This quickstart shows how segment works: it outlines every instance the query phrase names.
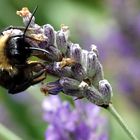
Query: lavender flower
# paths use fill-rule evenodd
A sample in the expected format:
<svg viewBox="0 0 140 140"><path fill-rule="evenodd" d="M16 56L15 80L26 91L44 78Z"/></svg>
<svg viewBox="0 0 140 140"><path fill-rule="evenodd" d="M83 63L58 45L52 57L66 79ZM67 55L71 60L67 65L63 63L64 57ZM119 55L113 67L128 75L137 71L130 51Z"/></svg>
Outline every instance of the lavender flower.
<svg viewBox="0 0 140 140"><path fill-rule="evenodd" d="M107 126L107 121L104 117L100 115L100 111L98 107L90 103L87 103L79 101L75 101L75 108L72 108L69 103L65 101L63 103L61 100L58 96L50 96L45 99L42 105L43 107L44 113L43 117L46 122L48 123L48 127L45 134L46 140L93 140L106 140L108 139Z"/></svg>
<svg viewBox="0 0 140 140"><path fill-rule="evenodd" d="M33 17L30 27L31 27L31 31L27 32L30 36L29 38L31 46L36 44L36 47L43 48L48 53L41 53L36 55L43 60L45 60L44 64L47 72L58 77L57 81L46 83L41 87L41 91L46 92L50 94L56 95L60 92L71 96L75 96L79 98L86 98L91 102L97 105L105 108L112 113L112 114L124 129L129 136L131 138L135 140L138 139L135 136L127 127L111 103L112 89L110 84L104 77L103 69L101 64L99 60L99 54L96 46L91 44L90 50L85 50L79 47L81 46L68 40L69 34L69 27L62 25L60 31L55 31L52 26L44 26L42 27L35 23L35 18ZM50 123L48 130L46 134L46 138L50 140L67 140L71 139L82 140L88 139L91 140L102 139L106 139L105 134L99 135L97 129L98 119L101 121L100 119L95 117L96 122L94 126L92 122L88 123L88 120L90 120L90 114L92 117L92 121L95 114L92 113L93 106L89 108L87 104L78 106L78 109L82 108L82 111L77 111L76 109L72 111L69 104L67 103L61 105L61 101L59 99L55 99L53 104L48 101L43 104L45 110L47 114L44 117L46 121ZM17 13L24 18L23 19L25 25L30 22L31 12L26 8ZM87 112L83 110L90 110L89 117ZM58 109L56 103L59 103ZM76 72L77 67L78 71Z"/></svg>
<svg viewBox="0 0 140 140"><path fill-rule="evenodd" d="M139 78L140 74L139 68L140 56L139 58L140 52L140 40L139 42L140 34L140 14L139 7L137 7L137 6L139 2L138 0L133 1L129 0L122 0L114 1L108 0L110 1L106 1L111 13L112 13L112 17L115 21L113 27L110 26L110 28L108 32L105 40L103 43L102 52L107 55L106 56L103 61L105 61L107 67L108 65L110 70L110 71L114 71L114 73L111 73L116 81L115 81L117 85L117 89L119 89L120 93L125 93L125 97L128 97L139 109L140 102L139 97L139 92L140 92L138 84L140 82ZM113 66L115 67L112 67L112 65L115 61L119 62ZM125 66L125 69L121 68ZM113 55L113 60L112 58Z"/></svg>
<svg viewBox="0 0 140 140"><path fill-rule="evenodd" d="M73 43L68 40L69 34L69 30L68 26L62 25L60 31L55 31L53 27L52 26L47 24L42 27L36 24L35 22L35 18L33 18L32 25L32 29L36 35L35 37L36 37L41 34L40 33L48 39L45 40L47 41L43 40L38 45L38 47L40 47L48 51L50 55L42 54L37 54L38 57L47 61L46 68L47 72L60 78L56 81L50 83L46 83L41 87L41 91L43 91L46 95L46 93L53 94L57 94L62 91L63 93L71 96L75 96L79 98L84 97L88 99L90 101L99 106L106 107L108 107L111 99L112 90L111 86L108 81L104 79L103 70L102 66L99 60L99 54L96 46L95 45L91 45L89 51L82 49L79 44L77 44ZM26 9L21 10L19 15L23 16L23 19L25 26L28 20L29 21L31 15L28 9L24 8ZM31 45L33 45L31 40Z"/></svg>

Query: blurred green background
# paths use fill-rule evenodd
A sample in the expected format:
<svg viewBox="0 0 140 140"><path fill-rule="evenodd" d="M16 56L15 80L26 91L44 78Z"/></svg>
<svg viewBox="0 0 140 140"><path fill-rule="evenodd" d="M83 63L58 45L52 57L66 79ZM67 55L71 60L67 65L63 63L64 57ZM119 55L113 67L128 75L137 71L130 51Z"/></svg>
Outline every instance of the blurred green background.
<svg viewBox="0 0 140 140"><path fill-rule="evenodd" d="M21 9L22 7L27 6L31 11L38 5L38 9L35 16L37 24L42 25L48 23L52 25L56 30L60 30L60 25L63 24L70 26L70 39L72 42L79 43L81 47L88 49L93 42L98 47L100 54L100 59L104 68L105 78L109 80L112 85L114 94L112 101L122 116L136 135L140 138L139 132L140 128L139 121L140 123L140 87L139 89L140 81L140 38L140 4L139 0L91 0L43 0L0 0L0 30L10 25L23 25L22 20L16 15L16 11ZM41 105L42 101L45 97L41 93L39 89L39 85L30 88L25 92L15 95L9 95L5 89L0 88L0 122L24 139L27 140L43 140L46 128L46 125L42 118L42 109ZM110 114L102 109L104 114L109 118L110 126L109 134L110 136L110 140L119 140L128 139L128 137ZM0 140L4 140L1 137Z"/></svg>

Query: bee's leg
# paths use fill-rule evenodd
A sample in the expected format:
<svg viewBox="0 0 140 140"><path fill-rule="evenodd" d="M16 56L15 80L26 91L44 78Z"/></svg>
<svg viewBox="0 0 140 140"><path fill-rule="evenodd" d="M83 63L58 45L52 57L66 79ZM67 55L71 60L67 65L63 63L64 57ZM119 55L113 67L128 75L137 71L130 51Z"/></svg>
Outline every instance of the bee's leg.
<svg viewBox="0 0 140 140"><path fill-rule="evenodd" d="M47 74L47 70L45 70L46 66L43 62L39 62L39 61L28 61L28 65L30 67L30 69L32 69L33 72L38 73L43 70L45 75L45 78ZM44 70L43 69L44 69Z"/></svg>
<svg viewBox="0 0 140 140"><path fill-rule="evenodd" d="M28 82L24 83L20 85L16 85L9 89L8 92L10 94L16 94L25 90L31 85L27 84L27 83Z"/></svg>
<svg viewBox="0 0 140 140"><path fill-rule="evenodd" d="M43 62L35 61L28 61L28 65L30 68L31 70L32 68L32 71L37 73L43 69L45 69L45 64L41 63Z"/></svg>
<svg viewBox="0 0 140 140"><path fill-rule="evenodd" d="M46 78L46 76L42 76L46 70L44 69L42 70L36 74L31 77L30 79L19 85L17 85L11 88L11 90L10 88L8 92L11 94L15 94L21 92L25 90L31 86L36 84L42 81Z"/></svg>
<svg viewBox="0 0 140 140"><path fill-rule="evenodd" d="M31 82L31 85L34 85L41 82L46 79L46 76L41 76L35 79Z"/></svg>
<svg viewBox="0 0 140 140"><path fill-rule="evenodd" d="M44 69L40 71L39 72L32 76L31 85L33 85L38 83L44 80L46 77L46 69ZM44 74L45 72L45 75L42 76L42 74Z"/></svg>
<svg viewBox="0 0 140 140"><path fill-rule="evenodd" d="M42 62L36 61L27 60L29 61L27 63L32 66L34 66L41 63Z"/></svg>
<svg viewBox="0 0 140 140"><path fill-rule="evenodd" d="M28 64L16 64L14 65L18 68L22 68L29 67L33 72L37 72L33 70L36 69L36 67L40 68L40 70L45 68L45 66L42 62L36 61L30 61L30 60L26 63ZM37 73L39 71L38 69Z"/></svg>

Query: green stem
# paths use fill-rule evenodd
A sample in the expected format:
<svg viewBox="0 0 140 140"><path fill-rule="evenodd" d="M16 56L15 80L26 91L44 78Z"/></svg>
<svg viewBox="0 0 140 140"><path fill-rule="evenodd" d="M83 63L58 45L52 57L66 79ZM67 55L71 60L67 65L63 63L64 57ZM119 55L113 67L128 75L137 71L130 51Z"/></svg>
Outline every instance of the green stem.
<svg viewBox="0 0 140 140"><path fill-rule="evenodd" d="M8 140L23 140L21 138L16 135L7 128L1 124L0 125L0 135L3 139Z"/></svg>
<svg viewBox="0 0 140 140"><path fill-rule="evenodd" d="M122 118L116 110L112 104L109 104L109 107L107 109L114 117L117 121L122 127L129 137L133 140L138 140L136 136L134 135L132 131L130 131L130 130Z"/></svg>

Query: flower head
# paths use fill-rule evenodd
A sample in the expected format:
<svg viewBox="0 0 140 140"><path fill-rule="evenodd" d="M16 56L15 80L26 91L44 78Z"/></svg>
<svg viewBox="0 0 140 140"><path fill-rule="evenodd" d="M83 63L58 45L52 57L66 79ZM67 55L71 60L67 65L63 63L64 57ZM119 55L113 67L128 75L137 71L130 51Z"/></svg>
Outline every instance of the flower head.
<svg viewBox="0 0 140 140"><path fill-rule="evenodd" d="M48 127L45 134L46 140L93 140L107 140L108 138L107 129L103 128L107 127L107 123L106 119L102 116L100 115L100 111L99 107L95 106L92 104L79 101L75 101L75 106L73 109L68 102L64 101L62 102L60 98L57 96L50 96L45 99L43 103L44 117L43 115L44 120L48 123Z"/></svg>
<svg viewBox="0 0 140 140"><path fill-rule="evenodd" d="M91 45L89 50L82 49L79 44L70 42L69 39L69 27L64 25L61 25L61 29L59 31L55 31L53 27L51 25L47 24L43 26L39 26L39 25L35 23L35 17L31 18L30 18L32 14L30 12L27 8L23 8L20 12L18 10L18 15L19 15L23 17L23 21L25 25L31 20L31 22L30 26L33 33L29 33L32 35L35 34L35 35L34 39L43 38L39 43L31 41L30 44L34 46L37 45L38 48L45 49L48 53L46 54L41 52L33 55L37 56L43 60L45 60L45 64L46 70L49 74L54 75L58 77L58 80L50 83L46 83L42 85L41 90L45 93L47 93L55 95L62 91L63 93L68 95L77 97L79 98L84 97L86 98L93 103L99 106L106 107L109 105L111 98L112 90L111 86L108 81L104 79L103 69L101 64L99 60L99 54L96 46L95 45Z"/></svg>

